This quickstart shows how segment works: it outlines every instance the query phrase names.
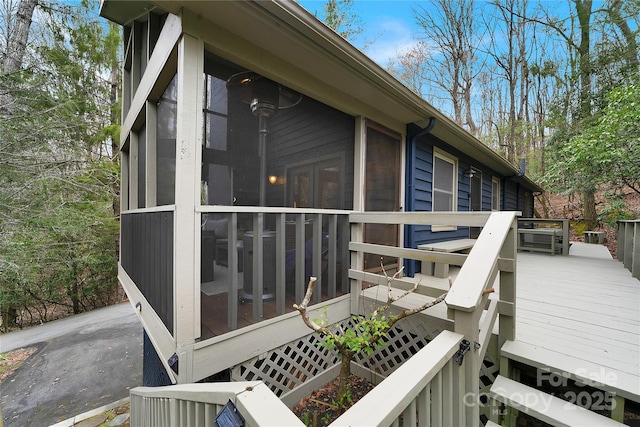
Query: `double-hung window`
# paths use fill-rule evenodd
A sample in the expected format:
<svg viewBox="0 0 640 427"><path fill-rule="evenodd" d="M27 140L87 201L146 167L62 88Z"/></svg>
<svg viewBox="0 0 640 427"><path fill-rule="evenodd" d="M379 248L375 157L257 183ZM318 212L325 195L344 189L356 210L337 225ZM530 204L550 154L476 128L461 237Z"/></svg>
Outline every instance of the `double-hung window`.
<svg viewBox="0 0 640 427"><path fill-rule="evenodd" d="M491 207L492 211L499 211L500 209L500 181L498 178L494 177L492 179L492 198Z"/></svg>
<svg viewBox="0 0 640 427"><path fill-rule="evenodd" d="M445 211L450 213L456 211L457 203L456 204L457 184L457 159L437 150L434 150L433 171L433 181L432 210L435 212ZM442 231L454 229L456 227L446 226L433 226L431 231Z"/></svg>

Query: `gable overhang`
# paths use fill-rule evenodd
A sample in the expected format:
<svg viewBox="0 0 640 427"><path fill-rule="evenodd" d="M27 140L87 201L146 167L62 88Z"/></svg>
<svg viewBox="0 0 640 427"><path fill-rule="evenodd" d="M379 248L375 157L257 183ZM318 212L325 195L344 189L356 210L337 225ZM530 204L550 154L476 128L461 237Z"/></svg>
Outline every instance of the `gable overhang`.
<svg viewBox="0 0 640 427"><path fill-rule="evenodd" d="M532 191L542 191L540 187L521 174L519 170L409 89L371 59L332 30L294 1L165 1L153 0L135 1L101 0L101 16L125 26L151 11L159 14L171 13L182 17L184 32L203 40L207 50L276 81L280 82L308 96L353 116L363 116L405 135L407 125L413 123L422 128L434 117L435 124L430 133L505 177L517 179Z"/></svg>

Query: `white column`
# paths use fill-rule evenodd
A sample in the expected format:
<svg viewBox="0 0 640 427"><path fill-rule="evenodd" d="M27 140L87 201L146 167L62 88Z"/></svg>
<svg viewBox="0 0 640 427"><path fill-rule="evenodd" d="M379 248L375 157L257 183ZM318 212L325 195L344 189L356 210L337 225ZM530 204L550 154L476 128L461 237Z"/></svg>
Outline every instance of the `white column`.
<svg viewBox="0 0 640 427"><path fill-rule="evenodd" d="M175 222L174 282L175 335L179 365L178 383L193 382L193 345L200 334L200 221L194 207L200 204L202 127L203 121L203 76L204 46L202 41L183 33L178 45L177 135L176 144Z"/></svg>
<svg viewBox="0 0 640 427"><path fill-rule="evenodd" d="M364 211L365 203L365 197L364 190L365 186L366 160L366 121L364 117L356 117L355 122L354 177L354 193L353 207L354 211ZM362 281L350 279L351 305L351 310L352 314L360 314L359 300L362 289ZM351 226L350 241L355 242L363 242L364 227L360 224ZM350 258L351 268L359 270L363 270L364 266L364 256L361 252L352 253Z"/></svg>

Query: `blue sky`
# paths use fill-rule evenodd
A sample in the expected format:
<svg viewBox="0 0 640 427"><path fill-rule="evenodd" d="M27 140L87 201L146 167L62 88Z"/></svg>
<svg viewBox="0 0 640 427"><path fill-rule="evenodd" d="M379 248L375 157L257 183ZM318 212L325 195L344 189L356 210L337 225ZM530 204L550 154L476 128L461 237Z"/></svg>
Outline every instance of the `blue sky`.
<svg viewBox="0 0 640 427"><path fill-rule="evenodd" d="M390 58L396 57L398 52L407 50L415 43L414 34L419 30L413 19L412 9L419 3L428 4L424 2L410 0L355 0L353 10L361 19L366 32L364 36L369 43L365 50L368 56L383 66L385 66ZM299 4L322 20L324 0L298 0ZM362 47L361 41L353 43L358 47Z"/></svg>

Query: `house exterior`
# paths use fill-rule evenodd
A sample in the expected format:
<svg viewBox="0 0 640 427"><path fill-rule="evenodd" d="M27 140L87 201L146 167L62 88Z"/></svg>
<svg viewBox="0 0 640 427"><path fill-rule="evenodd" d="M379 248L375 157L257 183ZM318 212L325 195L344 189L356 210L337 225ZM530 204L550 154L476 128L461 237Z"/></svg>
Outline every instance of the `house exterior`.
<svg viewBox="0 0 640 427"><path fill-rule="evenodd" d="M145 329L145 383L151 385L198 382L310 333L292 310L292 302L301 302L309 276L318 277L321 285L313 301L332 318L346 319L358 309L350 296L358 286L349 273L349 266L358 261L366 271L380 271L380 257L373 254L354 259L348 244L355 231L347 216L353 212L422 212L519 211L527 218L533 215L533 194L542 190L516 168L443 115L293 1L132 1L102 0L100 15L124 27L124 68L121 135L122 177L121 256L118 276ZM364 242L415 249L419 244L471 237L478 233L474 226L376 224L355 227ZM408 276L420 271L420 261L403 260L402 256L385 256L381 264L391 271L404 264Z"/></svg>

